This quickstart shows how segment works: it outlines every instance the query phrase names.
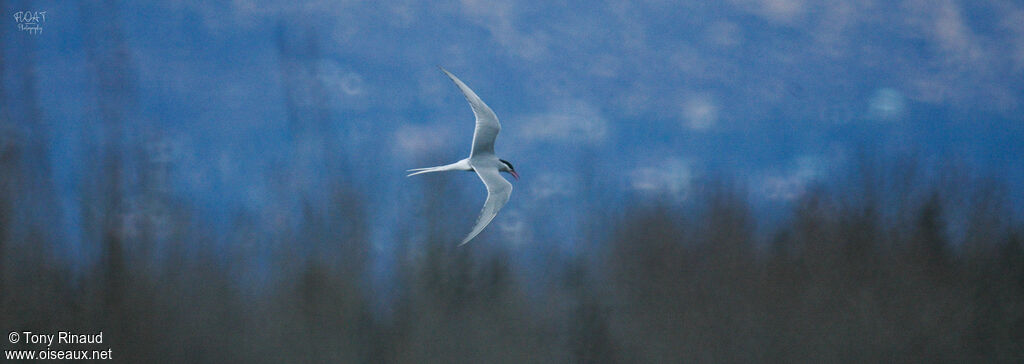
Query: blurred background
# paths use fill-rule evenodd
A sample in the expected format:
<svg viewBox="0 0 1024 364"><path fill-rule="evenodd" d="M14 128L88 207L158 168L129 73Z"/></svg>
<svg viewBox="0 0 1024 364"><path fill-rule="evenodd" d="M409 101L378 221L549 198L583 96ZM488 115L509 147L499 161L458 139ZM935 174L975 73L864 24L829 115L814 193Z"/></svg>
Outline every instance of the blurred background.
<svg viewBox="0 0 1024 364"><path fill-rule="evenodd" d="M601 1L583 5L557 1L255 1L0 1L0 307L0 330L102 332L116 360L184 362L795 362L1024 362L1024 4L1003 0L856 1L732 0L719 2ZM473 174L451 173L404 178L405 169L450 163L468 155L474 117L457 88L437 69L438 64L458 75L494 109L504 125L496 150L522 173L509 203L479 238L460 248L455 245L470 230L486 192ZM24 12L45 12L32 30L21 27Z"/></svg>

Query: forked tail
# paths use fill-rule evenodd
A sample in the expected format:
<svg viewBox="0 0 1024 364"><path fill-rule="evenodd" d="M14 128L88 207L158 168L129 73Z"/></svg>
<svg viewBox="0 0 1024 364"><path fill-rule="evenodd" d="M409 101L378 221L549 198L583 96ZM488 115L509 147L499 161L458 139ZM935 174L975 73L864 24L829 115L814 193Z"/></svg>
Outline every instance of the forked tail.
<svg viewBox="0 0 1024 364"><path fill-rule="evenodd" d="M445 171L444 166L440 166L436 167L416 168L407 170L407 172L414 172L409 174L408 173L407 177L425 173L438 172Z"/></svg>
<svg viewBox="0 0 1024 364"><path fill-rule="evenodd" d="M439 166L422 168L416 168L407 170L407 172L413 172L409 174L408 173L407 177L425 173L449 171L471 171L472 169L466 160L462 160L451 164Z"/></svg>

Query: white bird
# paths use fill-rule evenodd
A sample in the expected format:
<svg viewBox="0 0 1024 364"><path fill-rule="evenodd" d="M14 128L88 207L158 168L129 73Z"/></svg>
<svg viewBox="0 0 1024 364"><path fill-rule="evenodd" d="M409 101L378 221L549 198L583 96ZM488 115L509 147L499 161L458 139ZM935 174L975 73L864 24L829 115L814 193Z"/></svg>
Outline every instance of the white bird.
<svg viewBox="0 0 1024 364"><path fill-rule="evenodd" d="M457 85L469 103L475 116L475 128L470 156L454 163L435 167L419 168L408 170L410 176L425 173L449 171L475 171L486 187L488 194L482 210L475 226L468 235L459 245L465 244L479 234L492 220L509 199L512 188L512 184L500 176L500 172L507 172L518 180L519 176L510 162L498 158L494 151L495 140L501 128L497 116L473 91L454 75L443 68L440 69Z"/></svg>

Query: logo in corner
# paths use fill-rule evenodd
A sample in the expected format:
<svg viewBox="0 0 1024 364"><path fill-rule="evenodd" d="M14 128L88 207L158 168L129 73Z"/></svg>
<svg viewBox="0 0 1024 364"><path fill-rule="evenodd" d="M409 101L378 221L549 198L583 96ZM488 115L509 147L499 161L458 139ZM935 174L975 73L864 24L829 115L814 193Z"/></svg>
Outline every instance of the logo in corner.
<svg viewBox="0 0 1024 364"><path fill-rule="evenodd" d="M46 11L20 11L13 14L13 16L19 30L27 32L30 34L36 35L41 34L43 30L42 25L46 20Z"/></svg>

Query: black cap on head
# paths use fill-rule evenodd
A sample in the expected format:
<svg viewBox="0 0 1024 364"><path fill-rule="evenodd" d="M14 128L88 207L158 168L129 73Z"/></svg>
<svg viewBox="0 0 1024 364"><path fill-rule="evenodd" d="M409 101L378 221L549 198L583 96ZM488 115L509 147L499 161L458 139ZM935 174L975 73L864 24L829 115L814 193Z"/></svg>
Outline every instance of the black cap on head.
<svg viewBox="0 0 1024 364"><path fill-rule="evenodd" d="M514 170L514 169L513 165L509 162L505 160L501 159L498 160L505 164L506 164L510 170Z"/></svg>

